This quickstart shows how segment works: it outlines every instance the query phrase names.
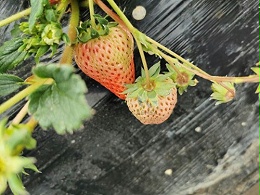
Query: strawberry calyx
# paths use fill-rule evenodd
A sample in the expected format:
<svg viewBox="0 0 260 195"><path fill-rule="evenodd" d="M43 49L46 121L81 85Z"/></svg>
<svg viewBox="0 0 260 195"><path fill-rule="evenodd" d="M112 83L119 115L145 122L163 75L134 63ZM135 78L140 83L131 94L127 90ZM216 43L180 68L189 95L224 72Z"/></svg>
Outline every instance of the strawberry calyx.
<svg viewBox="0 0 260 195"><path fill-rule="evenodd" d="M77 37L79 42L84 43L88 42L89 40L97 38L101 36L104 36L109 34L109 28L117 26L117 23L115 22L109 22L107 19L107 17L102 17L102 16L98 14L94 14L95 21L95 25L92 24L90 20L84 21L86 22L81 22L78 28L77 29Z"/></svg>
<svg viewBox="0 0 260 195"><path fill-rule="evenodd" d="M226 103L233 100L235 96L236 91L234 85L234 83L228 82L223 82L222 85L218 83L212 83L211 88L213 92L211 95L211 99L217 100L215 105L220 105L218 104ZM227 86L228 88L228 89L226 88Z"/></svg>
<svg viewBox="0 0 260 195"><path fill-rule="evenodd" d="M194 75L195 77L194 73L191 72L186 70L185 68L181 67L180 63L176 58L175 64L174 62L175 69L171 66L172 65L166 64L168 70L171 74L170 78L176 83L176 86L178 89L179 94L181 95L185 92L186 92L188 87L191 86L196 86L198 82L196 79L193 79Z"/></svg>
<svg viewBox="0 0 260 195"><path fill-rule="evenodd" d="M133 84L127 84L126 87L127 89L122 93L126 94L127 99L128 98L136 98L141 103L146 102L152 105L153 106L158 106L158 101L160 97L164 97L170 94L172 89L175 88L176 85L169 76L171 75L169 74L160 74L160 62L159 62L155 64L149 69L150 81L150 83L148 87L147 85L147 81L145 77L145 74L143 68L142 71L141 76L138 77Z"/></svg>

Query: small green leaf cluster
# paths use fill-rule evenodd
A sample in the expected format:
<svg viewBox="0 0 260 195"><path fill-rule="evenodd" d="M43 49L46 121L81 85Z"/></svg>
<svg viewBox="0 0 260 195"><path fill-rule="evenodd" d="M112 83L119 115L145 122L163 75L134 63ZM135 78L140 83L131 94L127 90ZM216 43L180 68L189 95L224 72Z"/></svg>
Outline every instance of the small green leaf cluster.
<svg viewBox="0 0 260 195"><path fill-rule="evenodd" d="M113 22L109 22L106 17L103 17L97 14L94 15L95 20L95 24L92 24L90 20L84 21L86 22L81 22L79 27L77 29L77 37L79 42L85 43L90 40L93 39L100 37L98 36L103 36L108 35L109 31L109 28L113 27L117 25L117 23Z"/></svg>
<svg viewBox="0 0 260 195"><path fill-rule="evenodd" d="M140 103L149 101L148 102L152 105L157 106L158 100L159 97L163 97L167 96L176 85L175 84L170 78L171 73L161 74L160 73L161 69L160 68L160 62L157 62L157 63L150 67L149 71L150 81L149 86L147 86L147 80L145 76L146 76L144 71L142 68L141 76L139 76L136 80L134 84L130 84L126 85L127 89L124 92L125 95L126 93L128 98L138 98L138 99Z"/></svg>
<svg viewBox="0 0 260 195"><path fill-rule="evenodd" d="M28 194L23 185L21 178L21 174L27 174L24 169L30 169L39 172L35 165L34 166L35 160L34 158L26 157L21 156L20 153L23 148L32 149L36 148L36 141L31 135L31 131L29 127L25 125L21 124L17 125L12 125L7 128L6 125L7 120L5 119L0 121L0 180L0 195L6 190L8 184L11 190L15 194L19 194L23 195Z"/></svg>
<svg viewBox="0 0 260 195"><path fill-rule="evenodd" d="M51 56L55 54L60 43L63 41L68 44L70 43L68 36L63 32L61 23L58 18L59 14L55 6L51 6L48 0L31 0L32 10L28 21L17 24L12 31L13 38L3 44L0 48L0 73L6 72L8 70L12 69L31 56L34 56L36 62L38 63L41 56L45 54L49 51L51 51Z"/></svg>
<svg viewBox="0 0 260 195"><path fill-rule="evenodd" d="M47 5L43 7L41 14L36 21L29 21L33 17L33 13L31 14L28 22L22 22L18 27L20 31L21 36L23 39L23 44L20 48L20 50L24 50L28 52L29 55L32 54L34 55L36 62L39 62L39 58L46 53L50 48L51 52L51 56L55 54L60 43L63 41L66 43L70 43L68 37L64 32L63 34L62 26L58 19L59 14L54 6Z"/></svg>

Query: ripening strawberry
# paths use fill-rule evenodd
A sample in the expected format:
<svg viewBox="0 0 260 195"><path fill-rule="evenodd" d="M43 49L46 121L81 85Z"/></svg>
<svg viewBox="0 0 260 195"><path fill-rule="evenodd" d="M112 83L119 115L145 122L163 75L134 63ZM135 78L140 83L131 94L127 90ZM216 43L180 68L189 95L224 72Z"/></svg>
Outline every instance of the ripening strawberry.
<svg viewBox="0 0 260 195"><path fill-rule="evenodd" d="M125 92L127 95L126 99L127 105L129 109L132 113L141 123L146 124L158 124L162 123L170 117L177 102L177 91L175 83L169 77L166 73L165 75L159 74L160 70L160 65L158 63L149 69L150 79L150 85L148 88L146 85L146 79L143 72L141 77L137 78L136 82L133 84L127 85L127 89Z"/></svg>
<svg viewBox="0 0 260 195"><path fill-rule="evenodd" d="M108 89L120 98L125 100L125 94L121 93L126 89L125 84L129 84L134 82L135 78L135 71L133 57L134 42L131 34L119 25L113 27L109 28L109 34L102 36L89 40L85 43L80 43L76 44L75 49L75 60L79 68L87 75L97 81Z"/></svg>

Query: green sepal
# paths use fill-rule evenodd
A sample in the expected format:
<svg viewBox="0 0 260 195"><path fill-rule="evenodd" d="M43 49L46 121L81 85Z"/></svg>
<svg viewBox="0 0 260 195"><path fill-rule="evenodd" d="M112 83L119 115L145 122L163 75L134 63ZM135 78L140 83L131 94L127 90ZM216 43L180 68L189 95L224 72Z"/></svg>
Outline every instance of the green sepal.
<svg viewBox="0 0 260 195"><path fill-rule="evenodd" d="M94 14L93 17L94 15L95 21L96 19L98 23L103 26L108 25L108 23L109 23L107 19L98 14Z"/></svg>
<svg viewBox="0 0 260 195"><path fill-rule="evenodd" d="M51 57L57 52L57 50L59 45L58 44L54 44L50 46L51 52L50 58Z"/></svg>
<svg viewBox="0 0 260 195"><path fill-rule="evenodd" d="M223 82L224 85L229 88L232 92L232 93L224 87L218 83L214 83L216 82L212 83L211 88L213 92L211 95L211 99L217 100L215 105L220 105L218 104L226 103L234 99L236 90L235 91L234 83L228 82Z"/></svg>
<svg viewBox="0 0 260 195"><path fill-rule="evenodd" d="M63 40L65 44L70 46L71 44L71 42L67 34L65 33L63 33L62 36L62 40Z"/></svg>
<svg viewBox="0 0 260 195"><path fill-rule="evenodd" d="M46 45L39 47L35 55L35 59L36 63L39 63L40 57L44 55L46 52L47 54L48 49L49 51L50 46Z"/></svg>
<svg viewBox="0 0 260 195"><path fill-rule="evenodd" d="M103 17L97 14L94 15L96 24L93 27L90 20L84 21L86 22L81 22L78 28L77 29L77 37L78 41L83 43L87 42L92 39L99 38L97 37L108 35L109 33L109 28L111 28L117 25L118 24L114 22L110 22L105 18L107 17Z"/></svg>
<svg viewBox="0 0 260 195"><path fill-rule="evenodd" d="M20 177L16 174L11 174L8 178L8 183L11 190L13 194L20 195L20 194L22 195L26 195L30 194L26 191L21 179L21 177Z"/></svg>
<svg viewBox="0 0 260 195"><path fill-rule="evenodd" d="M33 164L29 164L25 166L24 165L24 169L29 169L35 171L33 172L41 173L41 171L39 171L37 167Z"/></svg>

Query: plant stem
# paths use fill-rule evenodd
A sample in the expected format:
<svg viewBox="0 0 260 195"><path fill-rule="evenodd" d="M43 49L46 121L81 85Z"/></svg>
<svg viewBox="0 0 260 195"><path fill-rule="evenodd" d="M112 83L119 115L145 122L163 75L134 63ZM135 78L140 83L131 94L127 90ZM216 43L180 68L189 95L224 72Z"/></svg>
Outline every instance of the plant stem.
<svg viewBox="0 0 260 195"><path fill-rule="evenodd" d="M197 70L199 72L204 75L205 75L206 79L209 75L210 76L208 73L202 70L196 66L192 64L192 63L185 59L180 56L166 47L159 43L147 36L146 37L147 41L161 49L167 53L173 56L177 59L181 61L182 63L187 65L193 69Z"/></svg>
<svg viewBox="0 0 260 195"><path fill-rule="evenodd" d="M0 27L4 26L13 22L21 18L30 14L31 12L31 8L27 8L29 9L26 9L11 16L5 19L0 21Z"/></svg>
<svg viewBox="0 0 260 195"><path fill-rule="evenodd" d="M142 50L142 46L139 40L135 37L136 42L140 55L144 69L145 73L146 81L146 85L149 89L150 85L150 77L148 68L146 60L143 49Z"/></svg>
<svg viewBox="0 0 260 195"><path fill-rule="evenodd" d="M133 33L135 29L131 23L124 14L114 1L115 0L107 0L107 1L111 6L113 9L123 21L131 33Z"/></svg>
<svg viewBox="0 0 260 195"><path fill-rule="evenodd" d="M228 87L225 83L221 82L218 82L219 86L220 85L229 91L232 95L232 97L235 97L235 91Z"/></svg>
<svg viewBox="0 0 260 195"><path fill-rule="evenodd" d="M121 25L121 26L129 31L129 29L127 29L127 26L125 24L117 14L116 14L109 8L100 0L95 0L95 3L108 15L115 21Z"/></svg>
<svg viewBox="0 0 260 195"><path fill-rule="evenodd" d="M59 12L59 16L58 20L60 21L66 10L70 2L70 0L63 0L58 4L57 11Z"/></svg>
<svg viewBox="0 0 260 195"><path fill-rule="evenodd" d="M89 4L89 10L90 16L90 20L92 28L96 28L95 17L94 16L95 12L94 11L94 7L93 0L88 0Z"/></svg>
<svg viewBox="0 0 260 195"><path fill-rule="evenodd" d="M131 23L124 14L121 10L116 4L113 0L107 0L108 2L121 19L124 23L126 27L127 27L134 37L139 51L142 62L144 68L146 79L146 87L148 90L152 87L151 85L149 72L146 60L143 49L142 48L141 42L139 40L137 35L139 31L135 28L133 26Z"/></svg>
<svg viewBox="0 0 260 195"><path fill-rule="evenodd" d="M256 83L259 82L259 76L257 75L248 76L240 77L235 77L217 76L213 76L207 73L191 63L172 51L167 48L159 43L148 37L146 37L148 41L156 46L161 49L173 56L177 59L181 61L180 65L187 70L207 80L218 82L223 82L242 83L248 82L252 83ZM172 61L175 59L165 54L158 49L154 49L154 52L157 53L163 57L167 62ZM188 65L190 67L188 67L184 65Z"/></svg>
<svg viewBox="0 0 260 195"><path fill-rule="evenodd" d="M23 107L15 117L14 119L13 119L11 124L14 125L19 124L25 116L27 114L28 110L29 102L27 101L25 105Z"/></svg>
<svg viewBox="0 0 260 195"><path fill-rule="evenodd" d="M71 13L71 17L69 23L68 32L68 36L71 42L74 43L76 42L77 34L76 27L78 26L79 22L79 8L78 1L74 0L71 0L71 9L72 9ZM64 50L62 54L61 58L59 62L61 64L66 64L70 65L72 64L73 54L73 47L69 45L67 45Z"/></svg>
<svg viewBox="0 0 260 195"><path fill-rule="evenodd" d="M2 104L0 106L0 114L1 114L20 101L32 93L36 90L41 86L46 83L50 81L52 79L42 79L42 80L33 84L21 91L11 98Z"/></svg>
<svg viewBox="0 0 260 195"><path fill-rule="evenodd" d="M26 123L29 128L30 132L34 132L33 131L37 125L38 123L39 122L35 120L33 116L32 116L28 122Z"/></svg>

